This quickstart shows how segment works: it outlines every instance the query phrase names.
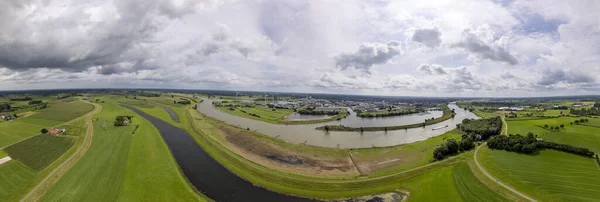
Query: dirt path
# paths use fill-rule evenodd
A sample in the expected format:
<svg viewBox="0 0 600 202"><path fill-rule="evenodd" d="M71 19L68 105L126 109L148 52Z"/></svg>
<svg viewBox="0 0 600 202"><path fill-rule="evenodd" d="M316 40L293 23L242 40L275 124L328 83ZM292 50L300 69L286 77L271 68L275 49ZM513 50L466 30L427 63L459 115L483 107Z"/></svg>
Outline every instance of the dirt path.
<svg viewBox="0 0 600 202"><path fill-rule="evenodd" d="M536 200L506 185L498 180L492 176L486 171L483 168L479 163L477 160L477 154L480 148L484 147L485 145L486 144L482 144L482 145L476 148L474 155L474 160L479 170L486 176L490 179L495 182L499 185L524 198L528 200L533 202L537 202Z"/></svg>
<svg viewBox="0 0 600 202"><path fill-rule="evenodd" d="M101 105L90 103L94 105L95 109L91 112L86 115L87 120L85 125L87 128L84 139L78 149L68 158L58 166L51 172L37 185L26 195L19 202L30 201L36 201L57 181L79 160L91 145L92 141L93 131L92 116L97 113L101 111L102 108ZM72 122L79 119L74 119L74 120L67 123L67 124Z"/></svg>
<svg viewBox="0 0 600 202"><path fill-rule="evenodd" d="M0 165L11 160L11 157L9 156L7 156L3 158L0 158Z"/></svg>
<svg viewBox="0 0 600 202"><path fill-rule="evenodd" d="M505 126L504 129L501 134L504 135L508 135L508 125L505 120L505 117L503 116L501 116L501 119L503 123L503 126Z"/></svg>
<svg viewBox="0 0 600 202"><path fill-rule="evenodd" d="M348 153L353 164L356 168L358 172L362 175L364 175L365 174L357 164L350 150Z"/></svg>

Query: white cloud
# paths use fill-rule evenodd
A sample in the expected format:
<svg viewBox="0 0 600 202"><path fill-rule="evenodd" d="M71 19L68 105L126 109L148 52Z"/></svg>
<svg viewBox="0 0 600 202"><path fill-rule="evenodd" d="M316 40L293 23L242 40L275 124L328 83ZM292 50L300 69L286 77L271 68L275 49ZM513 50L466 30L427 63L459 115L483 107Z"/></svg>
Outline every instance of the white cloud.
<svg viewBox="0 0 600 202"><path fill-rule="evenodd" d="M117 86L295 91L403 95L463 96L490 95L545 95L594 93L600 88L597 76L600 72L600 19L596 15L600 1L518 0L509 2L460 0L386 1L339 0L327 1L259 0L238 1L138 0L108 1L33 0L29 1L0 1L0 89L47 88L76 86L81 87L113 87Z"/></svg>

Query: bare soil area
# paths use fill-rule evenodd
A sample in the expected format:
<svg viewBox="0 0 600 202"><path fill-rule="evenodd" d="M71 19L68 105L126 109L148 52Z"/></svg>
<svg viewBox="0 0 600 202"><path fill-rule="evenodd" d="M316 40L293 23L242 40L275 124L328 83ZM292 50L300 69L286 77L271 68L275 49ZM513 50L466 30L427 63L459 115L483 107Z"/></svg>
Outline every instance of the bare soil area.
<svg viewBox="0 0 600 202"><path fill-rule="evenodd" d="M252 161L265 166L276 167L280 170L311 175L317 174L322 175L340 174L345 175L358 175L360 174L352 162L349 156L342 158L323 157L318 155L295 152L259 138L243 130L224 126L219 126L216 131L227 140L228 147L235 152Z"/></svg>

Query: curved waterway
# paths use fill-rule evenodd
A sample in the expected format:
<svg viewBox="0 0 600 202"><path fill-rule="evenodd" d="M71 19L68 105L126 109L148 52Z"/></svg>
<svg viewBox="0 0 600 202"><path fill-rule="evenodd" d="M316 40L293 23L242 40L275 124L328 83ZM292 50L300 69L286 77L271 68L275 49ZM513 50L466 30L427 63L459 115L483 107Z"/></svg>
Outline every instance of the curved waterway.
<svg viewBox="0 0 600 202"><path fill-rule="evenodd" d="M430 111L431 114L423 115L416 114L396 117L395 121L385 121L384 126L377 122L379 120L392 120L390 119L383 119L365 118L357 117L353 114L341 120L315 124L295 125L279 125L233 115L220 111L212 106L212 101L204 98L204 102L197 105L197 110L202 113L208 116L225 122L231 125L235 125L244 128L249 128L265 135L282 139L290 143L303 144L326 147L337 148L362 148L392 146L420 141L440 135L455 128L457 123L461 123L464 118L479 118L474 114L459 107L455 103L451 103L447 106L456 111L455 117L437 124L429 125L423 128L414 128L405 130L360 132L332 131L328 132L314 129L317 127L327 125L344 125L354 127L389 126L412 124L417 123L421 123L427 118L436 117L440 117L443 112L439 111ZM447 125L447 127L435 130L432 129Z"/></svg>
<svg viewBox="0 0 600 202"><path fill-rule="evenodd" d="M153 116L147 114L133 107L122 105L121 106L131 110L148 120L157 128L168 146L180 167L183 173L192 184L205 195L216 201L309 201L311 200L302 198L280 194L260 187L255 186L232 173L207 154L185 130L181 129Z"/></svg>
<svg viewBox="0 0 600 202"><path fill-rule="evenodd" d="M168 112L168 113L173 121L177 122L178 123L180 122L178 116L176 112L175 112L170 108L154 103L150 102L152 103L149 103L153 105L161 108Z"/></svg>

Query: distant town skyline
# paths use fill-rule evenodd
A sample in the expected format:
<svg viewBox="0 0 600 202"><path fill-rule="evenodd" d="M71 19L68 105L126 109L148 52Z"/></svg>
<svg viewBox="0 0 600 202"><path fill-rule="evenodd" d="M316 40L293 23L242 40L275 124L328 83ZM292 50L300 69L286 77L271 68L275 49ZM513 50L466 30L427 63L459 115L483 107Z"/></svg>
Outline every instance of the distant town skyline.
<svg viewBox="0 0 600 202"><path fill-rule="evenodd" d="M424 1L351 0L347 1L236 0L179 1L151 0L99 1L99 0L0 1L0 90L104 88L214 89L219 90L264 91L401 96L465 97L526 97L600 94L600 20L596 13L600 8L600 1L517 0L471 1L432 0Z"/></svg>

